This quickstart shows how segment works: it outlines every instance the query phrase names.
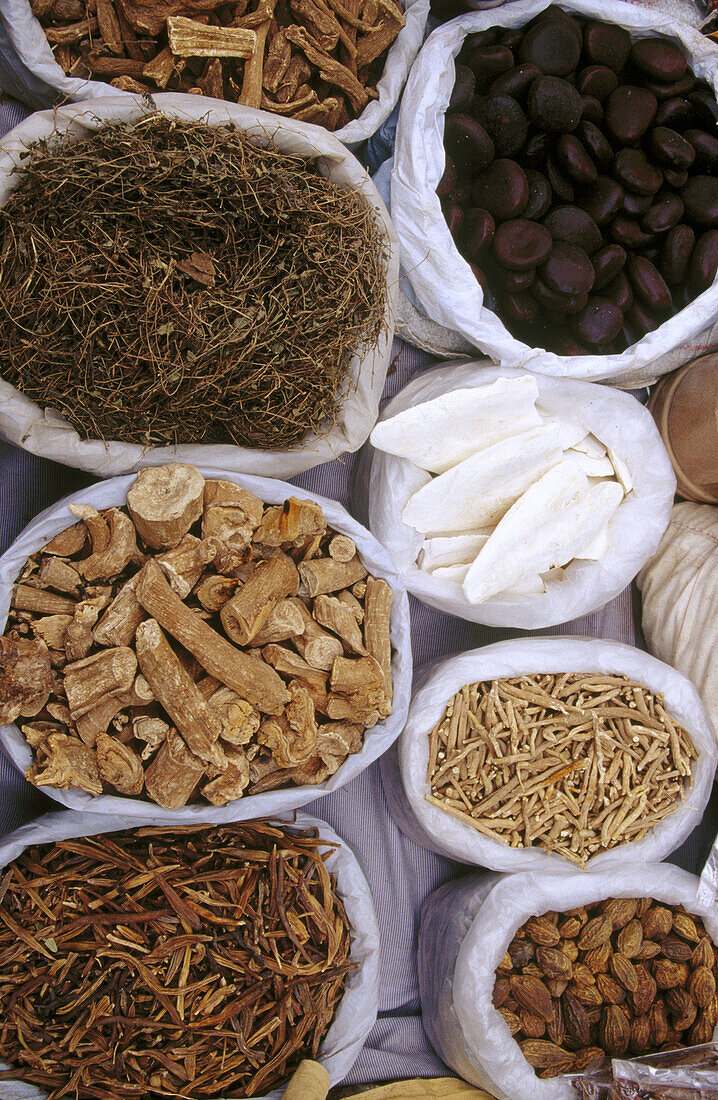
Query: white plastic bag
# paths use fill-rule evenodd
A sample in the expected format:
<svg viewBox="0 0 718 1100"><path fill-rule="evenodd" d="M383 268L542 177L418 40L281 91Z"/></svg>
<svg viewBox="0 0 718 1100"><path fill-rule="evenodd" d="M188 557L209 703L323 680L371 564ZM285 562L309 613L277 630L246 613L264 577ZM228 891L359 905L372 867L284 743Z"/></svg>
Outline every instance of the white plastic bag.
<svg viewBox="0 0 718 1100"><path fill-rule="evenodd" d="M584 425L627 464L633 480L633 491L624 498L609 525L610 551L601 562L574 560L563 572L562 578L548 581L545 593L515 598L491 599L479 604L469 604L459 584L432 576L417 567L416 560L423 536L402 522L401 515L406 501L424 482L426 475L404 459L374 450L368 484L369 527L379 540L388 549L409 591L422 601L442 612L491 626L538 629L568 621L599 608L623 590L654 551L668 523L675 490L675 477L665 448L650 413L632 396L607 387L537 374L540 412ZM486 366L484 361L444 364L419 374L382 410L382 421L405 409L455 389L490 384L498 378L520 377L524 372L510 368Z"/></svg>
<svg viewBox="0 0 718 1100"><path fill-rule="evenodd" d="M517 929L531 916L591 904L608 897L650 897L667 904L684 906L688 912L700 916L713 940L718 943L718 916L715 907L700 903L696 897L698 878L668 864L623 864L608 871L573 874L521 874L517 875L473 874L447 884L431 894L423 905L418 948L418 968L422 1007L422 1021L433 1046L443 1060L469 1082L490 1092L500 1100L576 1100L571 1084L560 1078L540 1080L512 1037L507 1024L491 1003L496 971Z"/></svg>
<svg viewBox="0 0 718 1100"><path fill-rule="evenodd" d="M175 811L164 810L152 802L115 795L92 796L86 791L40 788L52 799L74 810L100 814L132 815L135 820L156 823L220 822L246 820L290 811L342 787L377 759L396 739L405 721L411 692L412 666L408 597L386 550L336 502L279 481L234 474L202 467L204 476L225 478L250 491L267 504L279 504L292 495L321 504L328 526L353 538L364 565L373 576L385 578L393 590L390 631L392 645L393 703L390 716L365 732L361 751L350 756L326 782L316 785L304 785L247 796L221 807L213 807L203 803L194 803ZM5 624L11 600L13 584L27 558L75 520L67 507L69 503L90 504L99 510L125 504L127 491L134 481L133 475L99 483L62 499L36 517L25 529L0 559L0 623ZM14 765L24 774L31 763L33 753L16 724L0 727L0 744Z"/></svg>
<svg viewBox="0 0 718 1100"><path fill-rule="evenodd" d="M0 57L0 75L6 88L34 109L48 108L63 98L73 102L80 102L103 96L127 95L105 81L80 79L67 76L56 61L46 37L27 0L0 0L0 19L5 26L9 47L6 57ZM383 73L377 85L378 98L370 101L358 117L334 133L334 137L352 148L372 136L386 120L398 102L412 64L422 44L429 10L429 0L404 0L406 23L389 49ZM274 122L279 122L281 116L272 115Z"/></svg>
<svg viewBox="0 0 718 1100"><path fill-rule="evenodd" d="M429 736L452 696L467 684L540 673L585 672L625 675L664 696L668 711L689 733L700 756L694 764L694 786L677 808L644 838L595 855L588 862L588 871L602 871L621 866L626 860L659 862L677 848L700 822L710 797L718 756L718 746L713 726L692 683L683 675L637 648L609 640L565 636L521 638L496 643L434 664L422 677L422 685L413 695L406 724L395 746L381 760L383 786L390 810L399 828L416 842L445 857L503 872L549 872L584 875L586 871L539 847L513 848L487 836L428 801Z"/></svg>
<svg viewBox="0 0 718 1100"><path fill-rule="evenodd" d="M712 505L683 502L673 508L669 525L655 554L640 572L637 579L643 598L642 625L649 650L661 659L669 662L691 679L698 689L714 724L718 728L718 510Z"/></svg>
<svg viewBox="0 0 718 1100"><path fill-rule="evenodd" d="M376 1020L378 1005L379 953L379 933L371 892L363 872L351 848L323 821L301 813L280 817L273 815L273 821L303 829L317 828L321 839L329 845L337 845L325 861L328 872L336 876L337 894L343 902L351 928L352 941L350 959L359 966L347 976L344 992L331 1025L319 1049L318 1058L329 1074L333 1086L345 1077L356 1060ZM101 816L83 812L59 812L45 815L0 839L0 870L31 846L73 838L115 832L146 823L129 819L126 813ZM27 1082L9 1080L0 1082L0 1100L42 1100L48 1093ZM256 1100L278 1100L284 1094L281 1087ZM199 817L194 824L210 823L210 817ZM226 821L238 821L238 817L227 816ZM8 1067L0 1062L0 1070Z"/></svg>
<svg viewBox="0 0 718 1100"><path fill-rule="evenodd" d="M320 172L335 183L362 191L387 241L387 294L385 326L375 350L352 357L346 388L334 424L321 434L310 433L297 447L277 450L253 449L226 444L201 444L146 448L138 444L81 439L76 430L56 411L43 409L0 378L0 433L11 442L37 455L107 477L173 461L210 464L226 470L271 476L289 477L358 449L366 439L376 419L391 354L398 265L398 243L387 211L367 172L335 137L321 128L231 104L203 101L201 97L169 93L153 97L156 108L169 117L217 126L230 122L260 142L272 141L280 151L318 159ZM146 115L148 107L138 96L118 95L32 115L0 141L0 205L20 180L16 169L28 143L44 138L57 143L69 135L78 141L108 122L134 121Z"/></svg>
<svg viewBox="0 0 718 1100"><path fill-rule="evenodd" d="M496 314L483 307L483 293L450 235L435 190L446 166L443 139L445 113L455 78L455 59L466 35L496 26L521 27L548 6L552 0L520 0L489 11L462 15L432 32L413 65L401 104L392 177L392 217L400 240L402 264L428 318L460 334L498 362L556 376L608 381L620 385L644 385L685 363L718 341L718 279L689 305L622 354L607 355L560 356L539 348L532 348L512 337ZM681 45L695 74L718 88L718 52L714 44L692 27L653 7L613 0L561 0L564 9L622 25L638 38L661 33Z"/></svg>

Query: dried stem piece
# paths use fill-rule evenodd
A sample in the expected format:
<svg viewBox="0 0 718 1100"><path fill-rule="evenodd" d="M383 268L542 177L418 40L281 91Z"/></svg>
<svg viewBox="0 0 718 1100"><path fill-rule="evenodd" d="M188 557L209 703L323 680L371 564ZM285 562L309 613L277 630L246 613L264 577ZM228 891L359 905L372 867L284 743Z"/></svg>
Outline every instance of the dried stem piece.
<svg viewBox="0 0 718 1100"><path fill-rule="evenodd" d="M189 464L175 463L160 467L148 468L140 472L127 494L127 507L138 534L147 545L154 548L167 549L177 546L193 525L202 516L205 481L197 468Z"/></svg>
<svg viewBox="0 0 718 1100"><path fill-rule="evenodd" d="M258 36L253 31L205 25L196 21L179 16L170 16L167 20L167 26L169 45L173 55L180 57L205 57L214 58L225 57L252 58L259 47Z"/></svg>

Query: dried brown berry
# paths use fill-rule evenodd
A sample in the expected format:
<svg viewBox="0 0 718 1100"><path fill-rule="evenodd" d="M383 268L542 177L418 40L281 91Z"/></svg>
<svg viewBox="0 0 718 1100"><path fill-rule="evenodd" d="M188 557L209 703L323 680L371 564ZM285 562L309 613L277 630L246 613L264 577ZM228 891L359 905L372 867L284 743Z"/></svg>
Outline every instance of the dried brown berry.
<svg viewBox="0 0 718 1100"><path fill-rule="evenodd" d="M602 915L589 920L583 929L578 939L578 943L579 949L586 951L594 949L609 941L613 928L611 920L607 916Z"/></svg>
<svg viewBox="0 0 718 1100"><path fill-rule="evenodd" d="M558 944L560 940L560 935L556 923L544 915L545 916L534 917L527 921L525 926L527 937L536 945L552 947Z"/></svg>
<svg viewBox="0 0 718 1100"><path fill-rule="evenodd" d="M521 1023L521 1029L525 1036L529 1038L542 1038L546 1032L546 1021L539 1016L532 1013L525 1009L521 1009L518 1015Z"/></svg>
<svg viewBox="0 0 718 1100"><path fill-rule="evenodd" d="M546 977L564 980L571 980L573 969L573 965L560 949L540 946L536 952L536 962L539 968Z"/></svg>
<svg viewBox="0 0 718 1100"><path fill-rule="evenodd" d="M553 1019L548 1023L547 1032L550 1040L560 1046L564 1045L566 1038L566 1031L565 1027L564 1014L561 1001L555 1000L553 1004Z"/></svg>
<svg viewBox="0 0 718 1100"><path fill-rule="evenodd" d="M644 961L653 959L660 955L661 951L660 944L655 941L644 939L644 940L640 948L635 957L638 960Z"/></svg>
<svg viewBox="0 0 718 1100"><path fill-rule="evenodd" d="M509 946L508 953L512 961L512 968L521 969L530 963L535 956L535 947L533 943L527 940L522 940L517 942L515 941Z"/></svg>
<svg viewBox="0 0 718 1100"><path fill-rule="evenodd" d="M648 1015L650 1028L651 1040L652 1045L658 1046L667 1040L668 1023L664 1007L662 1003L656 1002L652 1007Z"/></svg>
<svg viewBox="0 0 718 1100"><path fill-rule="evenodd" d="M656 905L646 912L642 919L644 934L645 939L661 939L669 934L673 926L673 918L670 910L662 906Z"/></svg>
<svg viewBox="0 0 718 1100"><path fill-rule="evenodd" d="M608 973L612 954L612 950L610 942L606 942L598 947L586 952L583 958L584 963L593 974Z"/></svg>
<svg viewBox="0 0 718 1100"><path fill-rule="evenodd" d="M698 932L695 922L688 914L681 910L674 913L673 922L673 929L676 934L694 944L698 943L700 938Z"/></svg>
<svg viewBox="0 0 718 1100"><path fill-rule="evenodd" d="M695 969L690 976L688 984L688 992L691 998L699 1008L705 1008L710 1004L716 993L716 982L712 971L706 967L700 966Z"/></svg>
<svg viewBox="0 0 718 1100"><path fill-rule="evenodd" d="M657 959L653 965L653 976L659 989L665 990L679 986L685 985L688 980L689 973L688 968L685 963L676 963L666 959Z"/></svg>
<svg viewBox="0 0 718 1100"><path fill-rule="evenodd" d="M641 947L643 940L643 927L640 920L634 918L620 931L616 939L616 950L630 959L635 957L638 953Z"/></svg>
<svg viewBox="0 0 718 1100"><path fill-rule="evenodd" d="M500 1007L498 1010L500 1014L508 1026L512 1036L518 1034L521 1029L521 1021L518 1015L508 1010L504 1007Z"/></svg>
<svg viewBox="0 0 718 1100"><path fill-rule="evenodd" d="M692 1045L701 1045L710 1042L713 1036L714 1025L710 1021L704 1012L700 1012L696 1022L689 1032L690 1041Z"/></svg>
<svg viewBox="0 0 718 1100"><path fill-rule="evenodd" d="M553 1013L551 998L549 993L543 982L532 976L517 975L510 978L510 988L514 996L521 1006L530 1012L540 1017L547 1022L552 1019Z"/></svg>
<svg viewBox="0 0 718 1100"><path fill-rule="evenodd" d="M604 1001L610 1004L621 1004L626 998L626 990L612 977L608 974L597 974L596 984L602 996Z"/></svg>
<svg viewBox="0 0 718 1100"><path fill-rule="evenodd" d="M650 1023L648 1016L635 1016L631 1024L630 1045L637 1052L642 1052L648 1049L651 1042Z"/></svg>
<svg viewBox="0 0 718 1100"><path fill-rule="evenodd" d="M585 1006L567 989L562 999L564 1021L567 1034L577 1043L582 1046L587 1046L590 1041L590 1026Z"/></svg>
<svg viewBox="0 0 718 1100"><path fill-rule="evenodd" d="M562 939L573 939L579 934L585 922L576 917L570 917L559 923L558 928L560 935Z"/></svg>
<svg viewBox="0 0 718 1100"><path fill-rule="evenodd" d="M707 938L701 938L693 952L691 960L692 966L697 967L703 966L712 969L715 964L715 955L714 950Z"/></svg>
<svg viewBox="0 0 718 1100"><path fill-rule="evenodd" d="M498 977L495 982L492 999L493 1005L498 1008L505 1003L509 996L510 988L508 979L504 977Z"/></svg>
<svg viewBox="0 0 718 1100"><path fill-rule="evenodd" d="M611 958L610 967L613 975L623 988L630 992L635 992L638 986L638 976L634 965L629 958L619 952L614 952Z"/></svg>
<svg viewBox="0 0 718 1100"><path fill-rule="evenodd" d="M614 931L622 929L635 917L637 908L637 899L633 898L611 898L602 903L600 907L604 915L611 919Z"/></svg>
<svg viewBox="0 0 718 1100"><path fill-rule="evenodd" d="M551 996L555 999L561 997L565 991L568 985L568 981L555 979L547 979L546 984Z"/></svg>
<svg viewBox="0 0 718 1100"><path fill-rule="evenodd" d="M684 940L676 936L669 935L660 942L661 952L664 957L675 962L684 962L691 959L693 951L692 946Z"/></svg>
<svg viewBox="0 0 718 1100"><path fill-rule="evenodd" d="M555 1044L545 1040L534 1040L530 1039L519 1044L525 1058L534 1068L549 1069L557 1069L561 1072L566 1070L570 1067L573 1057L570 1052L565 1051Z"/></svg>
<svg viewBox="0 0 718 1100"><path fill-rule="evenodd" d="M657 984L653 978L642 964L638 964L636 968L638 983L636 990L632 994L632 1000L635 1010L638 1015L643 1015L648 1013L655 1000L657 993Z"/></svg>
<svg viewBox="0 0 718 1100"><path fill-rule="evenodd" d="M599 1025L599 1041L604 1050L613 1055L620 1055L626 1052L630 1039L630 1029L625 1014L618 1005L608 1005L602 1015Z"/></svg>

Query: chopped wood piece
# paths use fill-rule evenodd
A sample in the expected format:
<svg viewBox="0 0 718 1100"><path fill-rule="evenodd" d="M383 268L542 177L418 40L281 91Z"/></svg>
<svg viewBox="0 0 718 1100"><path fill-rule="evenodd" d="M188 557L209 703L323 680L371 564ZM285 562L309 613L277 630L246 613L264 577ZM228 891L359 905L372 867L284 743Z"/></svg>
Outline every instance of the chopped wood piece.
<svg viewBox="0 0 718 1100"><path fill-rule="evenodd" d="M66 629L73 620L73 616L66 614L54 614L34 620L31 625L32 632L45 643L50 649L59 650L64 650Z"/></svg>
<svg viewBox="0 0 718 1100"><path fill-rule="evenodd" d="M208 479L205 484L202 524L202 538L216 538L227 547L241 551L249 547L256 529L261 522L264 507L262 502L253 494L231 482L212 479ZM221 557L216 562L221 573L225 571L221 563Z"/></svg>
<svg viewBox="0 0 718 1100"><path fill-rule="evenodd" d="M390 709L393 696L393 681L391 663L391 651L390 628L393 593L391 588L385 580L367 576L365 599L365 613L364 632L366 647L370 655L375 658L382 670L385 682L386 704Z"/></svg>
<svg viewBox="0 0 718 1100"><path fill-rule="evenodd" d="M94 748L99 734L106 732L111 722L122 710L127 704L126 694L118 694L108 696L89 711L76 719L75 723L77 732L84 744Z"/></svg>
<svg viewBox="0 0 718 1100"><path fill-rule="evenodd" d="M202 515L204 496L205 479L196 467L185 463L174 463L163 466L147 468L141 471L127 493L127 506L138 533L147 546L160 549L170 549L177 546ZM143 69L146 76L152 75L148 72L152 65L160 66L168 51L164 51ZM161 86L165 86L174 64L170 54L171 66L167 78Z"/></svg>
<svg viewBox="0 0 718 1100"><path fill-rule="evenodd" d="M325 754L335 756L344 756L362 751L364 730L363 725L342 721L324 723L318 728L317 745L317 752L323 759Z"/></svg>
<svg viewBox="0 0 718 1100"><path fill-rule="evenodd" d="M142 792L144 785L144 771L140 757L132 749L105 733L100 733L97 738L96 753L99 772L103 781L117 789L120 793L128 795L137 795Z"/></svg>
<svg viewBox="0 0 718 1100"><path fill-rule="evenodd" d="M53 6L54 0L30 0L30 7L34 16L39 19L44 17L49 14Z"/></svg>
<svg viewBox="0 0 718 1100"><path fill-rule="evenodd" d="M348 562L352 560L356 554L356 545L353 539L346 535L337 534L331 539L328 546L328 553L330 557L337 561L344 562Z"/></svg>
<svg viewBox="0 0 718 1100"><path fill-rule="evenodd" d="M333 129L340 110L340 99L336 97L328 97L321 102L307 107L297 111L294 117L298 120L317 125L323 126L328 129Z"/></svg>
<svg viewBox="0 0 718 1100"><path fill-rule="evenodd" d="M297 99L287 103L281 103L271 99L265 94L262 95L262 107L266 109L282 115L293 116L296 111L307 105L318 102L318 98L315 92L310 87L306 94Z"/></svg>
<svg viewBox="0 0 718 1100"><path fill-rule="evenodd" d="M213 98L222 99L224 96L224 72L222 62L217 58L208 60L202 75L197 80L198 86L202 91L204 95Z"/></svg>
<svg viewBox="0 0 718 1100"><path fill-rule="evenodd" d="M208 701L211 708L218 716L221 723L220 739L234 745L244 745L249 743L259 728L261 720L257 711L247 702L231 689L221 686L210 695ZM200 693L204 695L201 685L197 685Z"/></svg>
<svg viewBox="0 0 718 1100"><path fill-rule="evenodd" d="M181 16L170 16L167 20L167 26L169 45L173 54L180 57L226 57L251 58L259 46L256 33L248 29L208 26Z"/></svg>
<svg viewBox="0 0 718 1100"><path fill-rule="evenodd" d="M235 750L232 754L227 768L221 775L204 785L202 792L205 798L214 805L221 806L241 797L249 782L250 777L249 764L245 754Z"/></svg>
<svg viewBox="0 0 718 1100"><path fill-rule="evenodd" d="M203 579L197 588L196 595L202 607L211 612L219 612L226 602L231 598L240 582L237 578L220 576L213 574Z"/></svg>
<svg viewBox="0 0 718 1100"><path fill-rule="evenodd" d="M99 551L95 551L95 545L93 539L93 553L87 558L77 563L78 570L87 581L102 579L109 580L123 571L131 561L137 561L140 555L137 547L135 527L131 519L118 508L110 508L104 515L109 526L109 541L106 547Z"/></svg>
<svg viewBox="0 0 718 1100"><path fill-rule="evenodd" d="M136 635L137 657L141 668L156 697L172 720L191 751L202 760L218 764L222 761L221 749L216 745L221 729L219 719L207 705L190 677L168 643L157 621L149 619L139 625Z"/></svg>
<svg viewBox="0 0 718 1100"><path fill-rule="evenodd" d="M121 6L121 2L118 2L115 8L117 18L121 33L120 37L129 58L140 61L144 59L144 53L137 39L137 35L125 16Z"/></svg>
<svg viewBox="0 0 718 1100"><path fill-rule="evenodd" d="M116 12L112 0L96 0L97 10L97 16L100 34L106 48L113 54L121 55L123 51L122 35ZM57 4L52 14L57 16Z"/></svg>
<svg viewBox="0 0 718 1100"><path fill-rule="evenodd" d="M348 562L341 562L328 558L317 558L299 564L298 569L302 584L309 597L313 598L319 595L331 593L348 587L367 576L367 572L357 555Z"/></svg>
<svg viewBox="0 0 718 1100"><path fill-rule="evenodd" d="M365 723L375 714L385 701L384 675L378 662L370 656L353 659L339 657L335 662L331 673L330 684L332 695L335 699L330 698L328 705L328 713L330 717L338 719L344 718Z"/></svg>
<svg viewBox="0 0 718 1100"><path fill-rule="evenodd" d="M69 557L81 551L85 544L88 534L88 530L84 521L72 525L56 535L50 541L43 549L42 554L57 555L61 557ZM108 542L109 540L109 529L108 531Z"/></svg>
<svg viewBox="0 0 718 1100"><path fill-rule="evenodd" d="M145 61L138 61L131 59L110 57L91 52L86 60L93 74L102 77L129 77L139 81L143 80Z"/></svg>
<svg viewBox="0 0 718 1100"><path fill-rule="evenodd" d="M242 86L239 102L251 107L259 108L261 102L265 48L273 13L277 0L261 0L258 10L266 17L254 32L255 38L252 55L245 63Z"/></svg>
<svg viewBox="0 0 718 1100"><path fill-rule="evenodd" d="M133 651L128 647L117 647L103 650L91 656L66 665L64 669L64 686L71 714L74 720L92 710L105 700L106 696L120 693L131 688L137 668L137 660Z"/></svg>
<svg viewBox="0 0 718 1100"><path fill-rule="evenodd" d="M314 706L310 693L301 684L294 682L290 686L292 700L283 715L265 720L261 725L257 738L258 742L268 747L279 767L290 768L307 761L316 752L317 738L317 728L314 712Z"/></svg>
<svg viewBox="0 0 718 1100"><path fill-rule="evenodd" d="M364 609L356 597L349 591L349 590L345 590L337 594L337 599L351 610L357 622L361 624L364 620L365 614Z"/></svg>
<svg viewBox="0 0 718 1100"><path fill-rule="evenodd" d="M291 26L286 32L288 40L302 51L310 62L318 68L322 79L344 91L356 110L361 111L369 101L370 93L348 69L338 61L331 57L317 45L305 29L297 26Z"/></svg>
<svg viewBox="0 0 718 1100"><path fill-rule="evenodd" d="M121 90L140 95L147 93L151 93L154 89L150 85L141 83L129 76L120 76L110 80L110 85Z"/></svg>
<svg viewBox="0 0 718 1100"><path fill-rule="evenodd" d="M92 630L99 616L100 612L107 603L107 597L96 597L80 601L76 606L73 621L68 625L65 635L65 650L68 661L77 661L87 656L94 643Z"/></svg>
<svg viewBox="0 0 718 1100"><path fill-rule="evenodd" d="M161 568L172 588L181 599L185 599L197 583L205 569L216 557L217 547L214 542L201 540L190 534L185 534L177 546L154 559Z"/></svg>
<svg viewBox="0 0 718 1100"><path fill-rule="evenodd" d="M344 604L334 597L321 595L314 600L313 614L318 623L332 631L340 638L346 649L355 654L365 656L367 652L354 612Z"/></svg>
<svg viewBox="0 0 718 1100"><path fill-rule="evenodd" d="M102 793L102 783L94 750L83 744L79 739L63 734L51 734L41 746L42 765L34 765L27 772L28 779L39 787L48 787L66 790L81 789L96 797Z"/></svg>
<svg viewBox="0 0 718 1100"><path fill-rule="evenodd" d="M122 646L129 645L135 635L136 629L145 617L145 611L137 600L135 593L135 577L123 585L93 630L93 636L96 643L103 646Z"/></svg>
<svg viewBox="0 0 718 1100"><path fill-rule="evenodd" d="M17 584L14 590L13 597L13 606L18 610L24 610L45 615L54 615L58 614L74 616L76 602L68 597L59 595L22 584Z"/></svg>
<svg viewBox="0 0 718 1100"><path fill-rule="evenodd" d="M299 585L299 575L293 561L287 555L281 554L276 557L260 562L246 582L222 608L220 614L222 624L228 636L239 645L248 645L266 622L277 603L286 597L296 595Z"/></svg>
<svg viewBox="0 0 718 1100"><path fill-rule="evenodd" d="M196 764L192 754L188 751L177 731L170 728L167 736L145 773L145 789L150 798L164 809L175 810L182 808L188 801L204 772L204 768ZM171 755L174 747L175 756Z"/></svg>
<svg viewBox="0 0 718 1100"><path fill-rule="evenodd" d="M90 537L93 553L100 553L106 549L110 541L110 530L108 522L104 515L91 505L69 504L68 508L71 513L81 518Z"/></svg>
<svg viewBox="0 0 718 1100"><path fill-rule="evenodd" d="M303 601L298 599L296 603L296 609L302 617L304 629L301 634L293 639L294 644L307 663L314 668L329 672L333 666L334 660L344 654L344 648L342 642L336 637L324 630L317 622Z"/></svg>
<svg viewBox="0 0 718 1100"><path fill-rule="evenodd" d="M328 52L333 50L338 46L341 28L336 19L331 12L325 12L312 0L290 0L290 8L307 28L320 47Z"/></svg>
<svg viewBox="0 0 718 1100"><path fill-rule="evenodd" d="M358 41L356 61L359 70L369 65L391 45L406 22L402 12L391 0L380 0L380 7L382 11L382 17L380 22Z"/></svg>
<svg viewBox="0 0 718 1100"><path fill-rule="evenodd" d="M300 98L299 89L310 77L313 70L304 56L294 54L286 71L276 91L276 98L280 103L287 104L292 100Z"/></svg>
<svg viewBox="0 0 718 1100"><path fill-rule="evenodd" d="M57 26L45 28L45 33L49 43L61 45L71 45L98 31L99 24L97 18L88 17L76 23L61 27Z"/></svg>
<svg viewBox="0 0 718 1100"><path fill-rule="evenodd" d="M286 690L278 675L261 660L243 653L210 627L194 612L183 604L170 587L156 563L149 561L138 576L137 597L143 607L196 658L208 673L236 691L264 713L279 713L287 700Z"/></svg>
<svg viewBox="0 0 718 1100"><path fill-rule="evenodd" d="M177 59L169 47L165 47L157 56L145 64L143 72L146 78L153 81L158 87L164 89L175 72L181 73L185 63ZM142 535L137 519L133 516L139 533L147 545L155 545ZM172 535L169 541L162 541L156 545L163 546L173 546ZM182 516L178 516L178 527L182 526ZM157 472L156 470L145 470L144 473ZM187 525L186 530L192 525L193 520ZM170 529L173 522L170 518Z"/></svg>
<svg viewBox="0 0 718 1100"><path fill-rule="evenodd" d="M77 569L69 562L57 556L43 558L38 574L38 580L44 588L55 588L58 592L74 596L78 595L81 579Z"/></svg>
<svg viewBox="0 0 718 1100"><path fill-rule="evenodd" d="M291 58L291 46L287 39L284 29L280 29L271 40L266 55L262 77L263 86L269 91L276 92L282 79L287 71Z"/></svg>
<svg viewBox="0 0 718 1100"><path fill-rule="evenodd" d="M265 624L255 635L249 644L253 647L262 647L269 644L294 639L304 633L305 627L305 620L299 605L301 601L293 599L282 599L273 608Z"/></svg>
<svg viewBox="0 0 718 1100"><path fill-rule="evenodd" d="M35 750L43 744L51 734L63 734L67 733L66 727L56 722L35 721L30 724L24 724L20 727L24 737L28 744Z"/></svg>
<svg viewBox="0 0 718 1100"><path fill-rule="evenodd" d="M20 716L33 717L44 707L54 686L49 652L46 644L40 639L30 640L11 634L0 637L0 725L12 723Z"/></svg>
<svg viewBox="0 0 718 1100"><path fill-rule="evenodd" d="M127 20L140 37L148 36L157 37L164 30L168 17L181 13L187 16L196 16L214 11L222 6L224 0L119 0L119 5Z"/></svg>
<svg viewBox="0 0 718 1100"><path fill-rule="evenodd" d="M295 544L316 536L323 537L326 532L326 522L320 505L308 500L301 500L290 496L283 504L267 508L261 523L255 534L255 541L266 546L278 547L288 543Z"/></svg>

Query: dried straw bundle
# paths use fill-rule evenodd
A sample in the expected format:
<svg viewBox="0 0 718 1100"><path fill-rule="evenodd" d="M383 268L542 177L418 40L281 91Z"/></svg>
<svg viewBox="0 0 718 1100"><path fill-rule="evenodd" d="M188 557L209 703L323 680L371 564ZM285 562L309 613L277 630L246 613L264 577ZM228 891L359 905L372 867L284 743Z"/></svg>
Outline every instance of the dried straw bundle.
<svg viewBox="0 0 718 1100"><path fill-rule="evenodd" d="M150 114L137 123L106 126L76 144L32 146L20 183L0 210L0 365L2 377L40 405L59 410L84 438L98 437L148 445L225 442L268 449L298 445L309 431L328 428L347 387L348 367L354 353L376 346L383 328L386 297L385 258L387 244L363 195L325 180L312 162L260 145L229 126L212 127Z"/></svg>

